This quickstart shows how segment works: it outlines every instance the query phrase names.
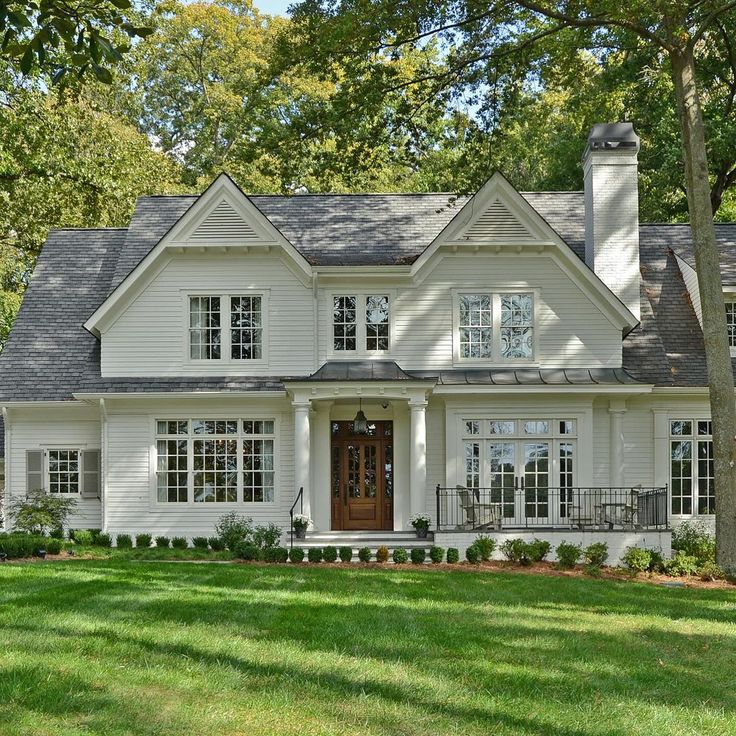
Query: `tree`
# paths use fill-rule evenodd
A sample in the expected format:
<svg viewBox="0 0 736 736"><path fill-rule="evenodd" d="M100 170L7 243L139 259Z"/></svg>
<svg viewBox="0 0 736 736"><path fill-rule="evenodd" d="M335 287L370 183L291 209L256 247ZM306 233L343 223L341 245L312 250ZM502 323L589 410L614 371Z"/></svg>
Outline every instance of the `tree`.
<svg viewBox="0 0 736 736"><path fill-rule="evenodd" d="M22 0L18 2L0 0L0 59L12 63L22 74L30 74L35 64L44 69L53 70L53 82L59 82L72 70L82 77L89 69L100 82L112 82L111 66L119 62L130 47L126 40L148 35L152 29L136 25L122 12L132 10L131 0L79 0L72 2L65 0Z"/></svg>
<svg viewBox="0 0 736 736"><path fill-rule="evenodd" d="M12 519L12 524L15 530L32 534L44 534L55 530L62 529L69 515L73 512L77 505L77 501L72 497L66 497L47 493L42 489L29 489L25 497L12 497L7 508L8 513Z"/></svg>
<svg viewBox="0 0 736 736"><path fill-rule="evenodd" d="M405 46L419 47L436 36L446 45L445 68L415 81L432 81L438 93L451 87L473 89L476 95L497 94L499 79L508 79L516 63L528 63L533 54L544 62L551 38L570 48L570 38L582 48L603 49L647 48L668 60L675 95L684 167L684 178L700 291L713 432L717 547L718 562L726 569L736 572L736 412L733 374L727 336L723 294L714 225L704 116L696 69L709 44L725 44L721 24L732 21L736 0L634 0L626 4L609 0L581 3L522 0L501 3L461 0L439 3L420 0L399 4L389 0L368 3L363 0L306 0L295 11L298 32L307 39L313 64L326 65L350 59L359 64L363 59L388 57Z"/></svg>

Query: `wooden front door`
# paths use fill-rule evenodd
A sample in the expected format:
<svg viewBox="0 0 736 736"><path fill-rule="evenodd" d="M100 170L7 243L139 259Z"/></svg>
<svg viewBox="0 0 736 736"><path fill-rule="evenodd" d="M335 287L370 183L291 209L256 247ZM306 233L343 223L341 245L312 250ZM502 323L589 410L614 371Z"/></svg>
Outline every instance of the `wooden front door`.
<svg viewBox="0 0 736 736"><path fill-rule="evenodd" d="M369 433L365 435L354 435L352 422L332 422L332 530L372 530L393 529L393 442L391 422L369 422Z"/></svg>

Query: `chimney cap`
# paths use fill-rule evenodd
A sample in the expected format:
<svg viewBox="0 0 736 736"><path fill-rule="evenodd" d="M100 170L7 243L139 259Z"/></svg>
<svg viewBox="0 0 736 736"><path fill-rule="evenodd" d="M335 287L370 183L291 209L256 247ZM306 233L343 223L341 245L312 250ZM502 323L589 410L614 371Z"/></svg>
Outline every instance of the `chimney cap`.
<svg viewBox="0 0 736 736"><path fill-rule="evenodd" d="M588 136L588 144L583 159L587 156L589 152L599 150L624 150L638 152L640 140L634 129L633 124L629 122L619 122L617 123L604 123L594 124Z"/></svg>

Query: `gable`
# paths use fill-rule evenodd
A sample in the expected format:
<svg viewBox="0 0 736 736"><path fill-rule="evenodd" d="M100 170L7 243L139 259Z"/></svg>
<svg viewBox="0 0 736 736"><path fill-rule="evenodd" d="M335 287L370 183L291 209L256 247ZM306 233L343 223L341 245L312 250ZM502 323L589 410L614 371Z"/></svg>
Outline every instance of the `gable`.
<svg viewBox="0 0 736 736"><path fill-rule="evenodd" d="M189 237L190 240L198 241L227 240L259 241L264 236L243 218L227 200L223 199L206 216Z"/></svg>
<svg viewBox="0 0 736 736"><path fill-rule="evenodd" d="M462 229L456 237L462 240L477 242L527 242L534 239L528 227L524 225L518 217L513 214L506 203L496 197L477 218Z"/></svg>

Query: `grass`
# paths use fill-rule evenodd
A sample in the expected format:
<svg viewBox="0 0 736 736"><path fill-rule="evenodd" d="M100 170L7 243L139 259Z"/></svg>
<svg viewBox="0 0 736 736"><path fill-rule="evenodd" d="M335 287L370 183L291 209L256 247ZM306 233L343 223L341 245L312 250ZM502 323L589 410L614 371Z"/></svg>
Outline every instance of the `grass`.
<svg viewBox="0 0 736 736"><path fill-rule="evenodd" d="M286 566L245 566L80 560L0 566L0 732L5 736L27 735L252 734L524 734L538 736L736 734L736 593L723 590L666 589L644 584L497 573Z"/></svg>
<svg viewBox="0 0 736 736"><path fill-rule="evenodd" d="M186 549L164 548L154 546L146 548L118 548L87 545L76 545L72 548L76 557L95 559L107 558L111 560L185 560L189 561L208 560L233 560L235 556L229 550L217 551L190 547Z"/></svg>

